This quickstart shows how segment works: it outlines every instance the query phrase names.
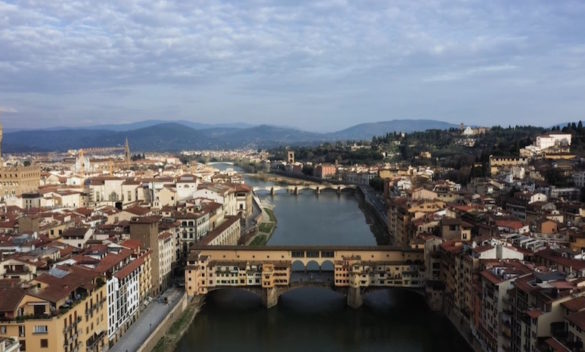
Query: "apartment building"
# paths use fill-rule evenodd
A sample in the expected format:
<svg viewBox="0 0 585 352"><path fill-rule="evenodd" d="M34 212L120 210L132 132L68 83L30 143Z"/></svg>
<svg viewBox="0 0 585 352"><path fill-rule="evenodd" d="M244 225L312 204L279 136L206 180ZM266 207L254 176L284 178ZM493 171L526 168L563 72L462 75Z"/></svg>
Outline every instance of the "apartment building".
<svg viewBox="0 0 585 352"><path fill-rule="evenodd" d="M239 216L226 216L224 222L219 225L218 227L211 231L200 241L199 245L237 245L241 235L241 227L240 222L241 220Z"/></svg>
<svg viewBox="0 0 585 352"><path fill-rule="evenodd" d="M94 271L73 266L59 266L33 280L28 288L15 287L2 289L0 293L0 337L18 337L21 351L34 352L39 352L52 350L68 352L81 351L102 351L107 350L107 293L104 278Z"/></svg>
<svg viewBox="0 0 585 352"><path fill-rule="evenodd" d="M478 335L485 351L492 352L510 350L511 346L511 337L512 317L510 297L508 293L511 289L516 278L531 273L531 269L518 261L501 261L491 267L481 272L480 297L480 322L478 328Z"/></svg>

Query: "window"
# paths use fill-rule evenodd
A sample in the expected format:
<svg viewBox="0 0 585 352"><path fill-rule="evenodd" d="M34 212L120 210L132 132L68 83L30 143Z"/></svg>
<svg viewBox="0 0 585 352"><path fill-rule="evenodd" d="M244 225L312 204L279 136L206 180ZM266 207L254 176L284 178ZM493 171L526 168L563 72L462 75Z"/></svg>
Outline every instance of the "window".
<svg viewBox="0 0 585 352"><path fill-rule="evenodd" d="M43 348L48 348L48 339L41 339L40 342L40 347Z"/></svg>
<svg viewBox="0 0 585 352"><path fill-rule="evenodd" d="M48 332L48 326L46 325L36 325L38 326L34 326L34 330L33 333L36 334L47 334Z"/></svg>

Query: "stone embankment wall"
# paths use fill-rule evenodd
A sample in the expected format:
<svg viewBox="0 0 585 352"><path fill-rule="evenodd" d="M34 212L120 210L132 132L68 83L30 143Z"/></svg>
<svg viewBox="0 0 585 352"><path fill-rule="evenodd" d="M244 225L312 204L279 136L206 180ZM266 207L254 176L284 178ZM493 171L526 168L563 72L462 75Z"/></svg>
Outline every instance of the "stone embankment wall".
<svg viewBox="0 0 585 352"><path fill-rule="evenodd" d="M181 317L182 313L187 309L189 303L188 298L186 292L177 303L171 311L150 336L144 342L136 352L147 352L152 351L157 344L160 339L166 334L174 322Z"/></svg>

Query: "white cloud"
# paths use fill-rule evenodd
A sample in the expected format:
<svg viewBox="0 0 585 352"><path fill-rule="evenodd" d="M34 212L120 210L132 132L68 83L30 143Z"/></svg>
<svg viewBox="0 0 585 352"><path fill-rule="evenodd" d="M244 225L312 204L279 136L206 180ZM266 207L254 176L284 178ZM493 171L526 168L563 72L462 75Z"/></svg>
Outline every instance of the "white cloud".
<svg viewBox="0 0 585 352"><path fill-rule="evenodd" d="M18 1L0 0L0 94L30 119L46 123L59 111L63 119L89 118L104 109L111 122L134 113L137 120L172 105L182 117L204 116L233 121L235 111L243 119L255 117L261 113L242 110L241 105L261 107L271 114L293 116L297 113L308 115L306 120L329 125L327 118L358 122L363 94L368 95L369 114L385 113L371 119L398 118L407 111L390 107L387 93L405 90L422 82L442 82L451 85L439 94L462 95L460 82L474 83L479 92L504 91L502 81L510 74L516 82L547 81L550 86L567 87L563 82L570 80L572 88L584 86L582 53L585 43L582 5L577 2L550 2L545 0L511 4L505 0L484 1L408 0L355 2L342 0L302 1L253 0L249 1L94 1L86 0ZM324 94L330 107L313 114L298 106L303 102ZM332 106L337 98L347 105L354 101L356 108L339 111ZM438 118L451 118L455 113L439 116L430 108L416 113ZM438 94L424 83L414 95ZM469 111L463 102L454 102L449 111ZM557 88L557 104L562 104L567 92ZM146 92L165 92L165 99L157 100L157 93L144 98ZM200 102L196 105L184 105L183 95ZM111 103L107 109L99 104L104 98ZM402 99L401 104L417 100L414 96ZM299 100L281 106L292 97ZM107 92L123 91L122 96ZM490 85L481 80L491 78Z"/></svg>
<svg viewBox="0 0 585 352"><path fill-rule="evenodd" d="M475 67L459 71L449 72L429 77L424 80L426 82L442 82L459 80L468 78L479 75L488 75L494 73L498 73L515 70L517 69L517 66L508 64L503 64L501 65L496 65Z"/></svg>
<svg viewBox="0 0 585 352"><path fill-rule="evenodd" d="M18 111L18 110L12 107L4 106L0 106L0 113L17 113Z"/></svg>

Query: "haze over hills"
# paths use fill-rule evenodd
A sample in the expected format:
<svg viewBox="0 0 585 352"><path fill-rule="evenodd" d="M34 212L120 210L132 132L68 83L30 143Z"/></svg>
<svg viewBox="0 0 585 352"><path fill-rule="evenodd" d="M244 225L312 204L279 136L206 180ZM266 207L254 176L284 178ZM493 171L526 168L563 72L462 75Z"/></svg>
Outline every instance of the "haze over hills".
<svg viewBox="0 0 585 352"><path fill-rule="evenodd" d="M457 125L438 120L418 119L414 120L403 119L399 120L394 120L359 124L330 134L335 139L344 140L368 140L375 136L390 132L403 132L408 133L418 131L422 131L430 129L446 129L458 127Z"/></svg>
<svg viewBox="0 0 585 352"><path fill-rule="evenodd" d="M280 145L313 144L329 141L346 140L369 140L374 136L378 136L391 132L405 132L422 131L428 129L448 129L458 125L435 120L397 120L360 124L340 131L328 133L319 133L304 131L292 128L267 125L252 126L247 124L211 125L187 121L162 122L158 120L149 120L130 124L93 126L81 129L72 128L66 129L27 130L4 133L4 151L9 152L63 151L70 149L122 145L127 137L129 139L132 149L136 151L176 151L188 149L217 149L251 147L267 148Z"/></svg>
<svg viewBox="0 0 585 352"><path fill-rule="evenodd" d="M128 123L93 125L81 127L63 127L65 126L45 128L39 130L53 130L51 131L65 130L98 130L121 131L129 131L161 124L172 123L177 123L197 130L202 129L225 128L248 128L256 126L251 124L238 122L234 123L227 123L213 124L184 120L160 120L155 119L151 120L147 120ZM4 128L4 132L16 132L38 130L40 129L23 128Z"/></svg>

